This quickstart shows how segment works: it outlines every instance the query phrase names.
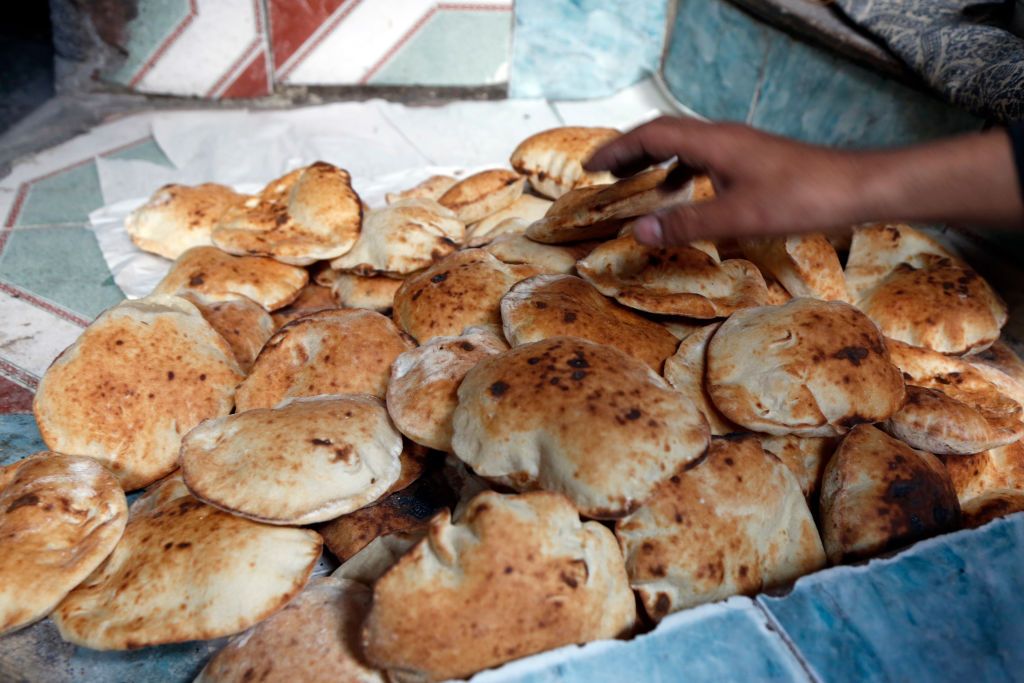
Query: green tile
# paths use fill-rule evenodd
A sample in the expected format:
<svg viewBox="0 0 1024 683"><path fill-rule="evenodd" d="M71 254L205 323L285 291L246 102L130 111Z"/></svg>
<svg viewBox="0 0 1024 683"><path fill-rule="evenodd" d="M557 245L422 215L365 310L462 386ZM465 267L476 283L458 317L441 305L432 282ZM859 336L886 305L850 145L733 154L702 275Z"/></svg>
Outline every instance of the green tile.
<svg viewBox="0 0 1024 683"><path fill-rule="evenodd" d="M89 213L104 205L95 163L91 161L60 172L53 176L32 182L22 208L14 225L45 225L67 223L81 223L87 221Z"/></svg>
<svg viewBox="0 0 1024 683"><path fill-rule="evenodd" d="M22 288L90 319L124 299L123 294L113 281L92 231L82 226L49 227L13 229L0 257L0 279Z"/></svg>
<svg viewBox="0 0 1024 683"><path fill-rule="evenodd" d="M507 12L485 11L442 11L433 16L391 60L386 63L369 81L375 84L409 84L465 86L495 83L498 72L507 61L511 34L511 15Z"/></svg>
<svg viewBox="0 0 1024 683"><path fill-rule="evenodd" d="M127 48L128 56L120 66L103 74L104 79L127 85L134 76L174 30L189 15L189 0L137 0L137 15L126 27L125 34L129 36Z"/></svg>
<svg viewBox="0 0 1024 683"><path fill-rule="evenodd" d="M107 158L125 160L139 160L146 161L169 168L173 167L173 163L169 159L153 138L147 138L141 142L108 154L104 155Z"/></svg>

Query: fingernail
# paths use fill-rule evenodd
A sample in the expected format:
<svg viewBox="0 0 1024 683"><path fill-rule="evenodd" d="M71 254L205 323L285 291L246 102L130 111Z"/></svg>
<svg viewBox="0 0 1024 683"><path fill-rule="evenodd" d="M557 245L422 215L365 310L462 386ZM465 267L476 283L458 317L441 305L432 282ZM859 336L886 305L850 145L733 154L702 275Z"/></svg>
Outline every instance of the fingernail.
<svg viewBox="0 0 1024 683"><path fill-rule="evenodd" d="M663 240L663 233L661 224L655 216L651 215L640 217L634 224L633 230L636 240L642 244L656 246L661 244Z"/></svg>

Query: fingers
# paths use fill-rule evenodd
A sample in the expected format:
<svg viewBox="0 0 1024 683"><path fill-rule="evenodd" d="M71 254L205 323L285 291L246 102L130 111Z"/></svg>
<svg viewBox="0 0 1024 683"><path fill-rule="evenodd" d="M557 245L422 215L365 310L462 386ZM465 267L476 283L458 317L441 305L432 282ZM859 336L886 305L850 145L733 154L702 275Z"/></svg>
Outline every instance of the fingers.
<svg viewBox="0 0 1024 683"><path fill-rule="evenodd" d="M707 168L715 157L715 146L722 141L718 126L695 119L662 117L621 136L599 149L584 166L589 171L608 170L620 177L630 176L655 164L678 157L683 165L701 169Z"/></svg>
<svg viewBox="0 0 1024 683"><path fill-rule="evenodd" d="M774 232L773 227L758 218L760 214L755 207L749 206L734 199L716 199L711 201L681 205L639 218L633 225L635 239L643 245L664 247L685 245L695 240L723 237L740 237Z"/></svg>

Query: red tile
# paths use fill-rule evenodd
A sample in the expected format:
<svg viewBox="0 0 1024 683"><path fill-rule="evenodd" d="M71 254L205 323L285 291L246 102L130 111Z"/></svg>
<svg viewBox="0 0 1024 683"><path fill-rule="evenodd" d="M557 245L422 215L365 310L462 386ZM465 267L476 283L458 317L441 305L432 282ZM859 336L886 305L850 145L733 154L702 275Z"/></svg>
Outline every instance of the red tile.
<svg viewBox="0 0 1024 683"><path fill-rule="evenodd" d="M332 13L344 4L356 3L360 0L306 0L302 3L291 0L269 0L270 32L273 47L274 69L276 73L288 59L295 54Z"/></svg>
<svg viewBox="0 0 1024 683"><path fill-rule="evenodd" d="M261 51L256 53L250 62L229 86L221 94L221 98L246 98L262 96L269 94L269 86L267 70L267 61L265 53Z"/></svg>
<svg viewBox="0 0 1024 683"><path fill-rule="evenodd" d="M0 414L7 413L20 413L31 412L32 408L33 393L27 389L9 380L4 377L0 376Z"/></svg>

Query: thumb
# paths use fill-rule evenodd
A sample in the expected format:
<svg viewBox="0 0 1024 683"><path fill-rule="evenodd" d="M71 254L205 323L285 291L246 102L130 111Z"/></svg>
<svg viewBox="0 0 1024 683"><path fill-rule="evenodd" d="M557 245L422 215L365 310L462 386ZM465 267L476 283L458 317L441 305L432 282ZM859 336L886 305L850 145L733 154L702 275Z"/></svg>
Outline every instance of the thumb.
<svg viewBox="0 0 1024 683"><path fill-rule="evenodd" d="M740 237L764 232L756 218L757 212L733 199L714 199L709 201L680 205L638 218L633 225L634 238L641 244L659 247L682 246L699 239L712 239L726 237Z"/></svg>

